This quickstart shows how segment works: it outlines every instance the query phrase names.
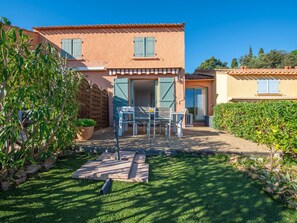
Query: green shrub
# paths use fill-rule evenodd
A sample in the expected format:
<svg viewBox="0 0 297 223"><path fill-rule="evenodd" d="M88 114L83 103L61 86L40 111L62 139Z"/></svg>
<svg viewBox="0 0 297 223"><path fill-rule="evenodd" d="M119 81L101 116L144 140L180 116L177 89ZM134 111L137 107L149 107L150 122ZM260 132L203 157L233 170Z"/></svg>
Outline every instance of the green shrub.
<svg viewBox="0 0 297 223"><path fill-rule="evenodd" d="M39 162L52 155L58 150L71 146L77 129L73 121L77 118L78 105L76 97L81 77L81 75L67 66L65 59L61 58L60 54L53 46L48 43L43 43L36 46L31 45L32 39L21 30L14 27L4 26L4 24L9 24L7 19L0 18L0 88L0 169L6 170L10 168L17 168L29 162ZM19 118L22 110L24 119Z"/></svg>
<svg viewBox="0 0 297 223"><path fill-rule="evenodd" d="M215 106L214 111L214 127L220 130L226 131L236 136L244 138L258 143L267 145L270 149L281 150L285 153L297 153L297 102L289 101L267 101L265 102L261 102L249 103L245 102L239 103L228 103Z"/></svg>
<svg viewBox="0 0 297 223"><path fill-rule="evenodd" d="M96 125L96 121L95 121L92 119L77 119L75 123L77 127L89 127L94 126Z"/></svg>

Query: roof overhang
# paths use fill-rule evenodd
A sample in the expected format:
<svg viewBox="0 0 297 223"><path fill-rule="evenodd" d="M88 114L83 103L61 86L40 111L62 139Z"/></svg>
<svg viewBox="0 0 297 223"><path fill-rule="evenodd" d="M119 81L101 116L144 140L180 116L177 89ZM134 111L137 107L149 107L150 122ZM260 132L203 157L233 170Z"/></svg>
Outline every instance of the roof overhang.
<svg viewBox="0 0 297 223"><path fill-rule="evenodd" d="M297 97L280 96L258 96L254 97L231 97L227 99L232 102L233 100L233 102L246 101L257 101L274 100L297 100Z"/></svg>
<svg viewBox="0 0 297 223"><path fill-rule="evenodd" d="M185 24L186 23L158 23L154 24L106 24L86 25L76 25L56 26L45 26L33 27L34 30L40 30L38 31L49 30L53 30L72 29L92 29L105 28L103 29L110 28L184 28Z"/></svg>
<svg viewBox="0 0 297 223"><path fill-rule="evenodd" d="M227 72L228 75L233 76L263 76L267 75L272 76L297 76L297 70L296 68L290 69L250 69L247 68L243 69L232 69L228 71Z"/></svg>

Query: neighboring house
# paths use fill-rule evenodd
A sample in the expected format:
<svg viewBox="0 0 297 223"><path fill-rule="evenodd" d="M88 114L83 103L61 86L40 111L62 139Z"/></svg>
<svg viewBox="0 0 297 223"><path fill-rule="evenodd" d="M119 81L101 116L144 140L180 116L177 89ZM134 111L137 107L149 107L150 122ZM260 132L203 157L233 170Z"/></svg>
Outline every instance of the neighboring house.
<svg viewBox="0 0 297 223"><path fill-rule="evenodd" d="M207 117L213 114L212 106L221 103L245 101L250 102L265 100L297 100L297 68L286 67L283 69L249 69L245 67L238 69L199 70L196 70L194 75L186 75L186 100L186 107L193 116L194 121L202 121L207 120Z"/></svg>
<svg viewBox="0 0 297 223"><path fill-rule="evenodd" d="M185 83L184 76L185 59L184 32L184 23L180 24L143 24L121 25L98 25L64 26L34 27L34 31L39 34L38 42L48 41L61 51L62 55L68 58L68 64L83 73L88 80L107 90L109 94L110 125L113 123L112 117L115 112L116 107L125 105L171 107L177 111L183 111L185 107L184 87Z"/></svg>

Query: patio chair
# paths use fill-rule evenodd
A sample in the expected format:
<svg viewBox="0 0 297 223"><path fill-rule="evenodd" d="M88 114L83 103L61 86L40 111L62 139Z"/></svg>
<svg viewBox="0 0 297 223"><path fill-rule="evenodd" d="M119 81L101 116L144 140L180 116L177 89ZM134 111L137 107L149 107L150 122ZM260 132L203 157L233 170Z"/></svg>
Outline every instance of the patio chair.
<svg viewBox="0 0 297 223"><path fill-rule="evenodd" d="M160 134L162 131L162 125L164 125L165 129L165 135L169 137L167 138L170 138L170 134L171 118L171 108L157 107L156 109L155 107L154 118L154 124L153 122L154 128L154 137L155 139L156 131L156 125L159 125L160 129Z"/></svg>
<svg viewBox="0 0 297 223"><path fill-rule="evenodd" d="M180 138L183 136L182 125L182 124L187 112L187 109L185 109L181 112L173 112L172 116L173 116L172 118L173 132L177 134L176 135Z"/></svg>
<svg viewBox="0 0 297 223"><path fill-rule="evenodd" d="M133 106L121 106L123 107L118 107L119 119L119 133L120 137L123 131L128 129L128 125L131 124L132 124L133 128L133 135L135 135L135 129L136 129L134 117L135 110Z"/></svg>
<svg viewBox="0 0 297 223"><path fill-rule="evenodd" d="M146 127L148 136L150 137L150 124L151 126L150 117L150 112L151 108L149 107L135 107L134 119L136 124L136 129L135 130L137 135L137 131L138 125L142 125L144 130L145 130L145 125Z"/></svg>

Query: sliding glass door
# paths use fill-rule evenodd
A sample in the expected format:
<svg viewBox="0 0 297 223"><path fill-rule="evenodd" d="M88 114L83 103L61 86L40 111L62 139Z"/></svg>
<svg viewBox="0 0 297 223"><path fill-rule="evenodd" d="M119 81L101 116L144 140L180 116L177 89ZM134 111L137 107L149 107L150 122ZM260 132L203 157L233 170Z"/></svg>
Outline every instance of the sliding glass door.
<svg viewBox="0 0 297 223"><path fill-rule="evenodd" d="M193 119L196 121L205 121L205 117L207 114L207 88L187 88L186 91L186 109L187 107L189 113L193 114Z"/></svg>

